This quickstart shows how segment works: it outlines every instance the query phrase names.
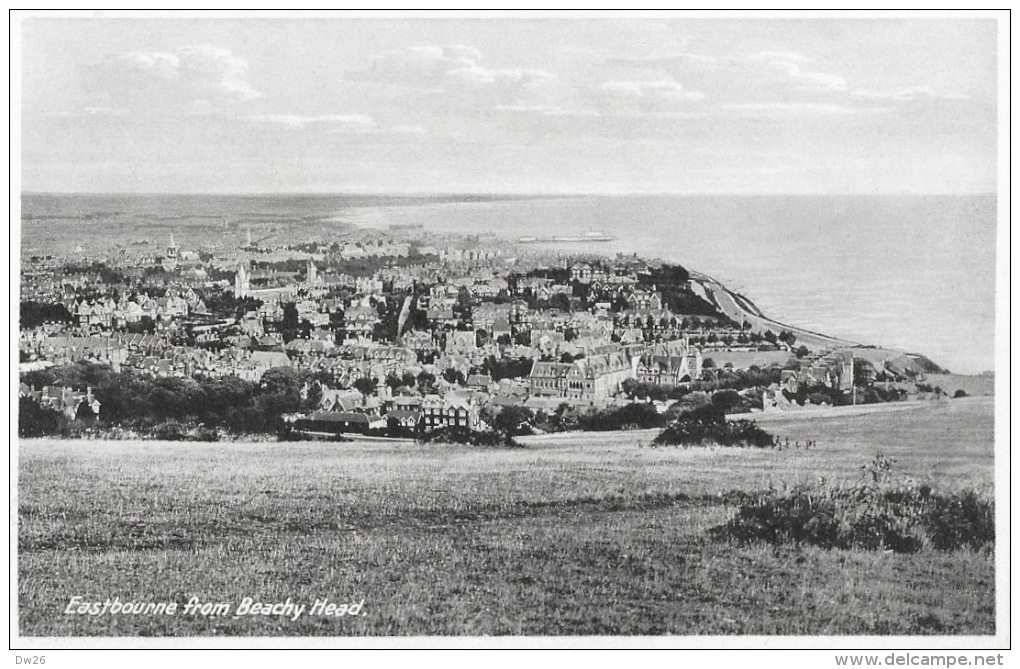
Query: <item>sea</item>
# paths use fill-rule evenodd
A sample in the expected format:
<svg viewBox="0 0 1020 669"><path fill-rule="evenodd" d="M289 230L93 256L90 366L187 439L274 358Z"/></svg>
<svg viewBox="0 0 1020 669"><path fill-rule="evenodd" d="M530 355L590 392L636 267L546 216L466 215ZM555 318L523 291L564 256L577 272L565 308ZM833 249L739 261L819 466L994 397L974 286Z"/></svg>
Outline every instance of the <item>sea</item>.
<svg viewBox="0 0 1020 669"><path fill-rule="evenodd" d="M172 231L183 250L212 236L238 236L245 226L284 239L289 229L314 227L328 237L332 226L420 225L425 231L502 236L506 238L569 236L601 231L614 240L549 244L565 253L636 255L673 262L709 275L751 299L766 314L779 321L861 343L923 354L954 373L973 374L994 370L997 199L995 195L699 196L571 196L555 197L284 195L77 195L25 194L22 198L21 253L37 254L80 237L76 252L87 252L89 244L157 244Z"/></svg>

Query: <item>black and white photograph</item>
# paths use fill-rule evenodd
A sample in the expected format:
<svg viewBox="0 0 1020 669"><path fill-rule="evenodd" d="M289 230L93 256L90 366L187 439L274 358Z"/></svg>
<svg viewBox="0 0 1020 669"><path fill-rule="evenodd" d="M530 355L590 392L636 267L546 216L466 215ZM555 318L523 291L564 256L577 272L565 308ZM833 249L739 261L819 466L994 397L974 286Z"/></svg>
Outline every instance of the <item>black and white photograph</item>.
<svg viewBox="0 0 1020 669"><path fill-rule="evenodd" d="M11 633L22 664L58 648L598 647L827 649L810 666L1000 665L1010 645L1008 12L505 11L13 12L11 19L11 357Z"/></svg>

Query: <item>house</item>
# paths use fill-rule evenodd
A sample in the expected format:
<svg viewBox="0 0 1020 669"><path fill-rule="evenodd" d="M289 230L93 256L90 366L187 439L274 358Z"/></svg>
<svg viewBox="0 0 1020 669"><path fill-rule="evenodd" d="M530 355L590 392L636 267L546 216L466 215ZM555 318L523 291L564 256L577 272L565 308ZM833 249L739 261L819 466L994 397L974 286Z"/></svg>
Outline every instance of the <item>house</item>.
<svg viewBox="0 0 1020 669"><path fill-rule="evenodd" d="M490 375L472 374L467 377L466 382L466 387L482 390L487 390L492 383L492 379Z"/></svg>
<svg viewBox="0 0 1020 669"><path fill-rule="evenodd" d="M530 344L533 348L537 348L547 352L553 350L564 341L564 333L553 330L532 329L530 333L531 340Z"/></svg>
<svg viewBox="0 0 1020 669"><path fill-rule="evenodd" d="M661 293L640 289L635 289L627 296L626 300L628 308L632 310L641 312L656 311L662 311L662 298Z"/></svg>
<svg viewBox="0 0 1020 669"><path fill-rule="evenodd" d="M257 368L269 369L274 367L291 366L290 360L286 353L279 351L256 351L251 354L249 362Z"/></svg>
<svg viewBox="0 0 1020 669"><path fill-rule="evenodd" d="M388 426L394 425L400 428L415 429L417 426L422 415L420 411L410 410L395 410L387 413L385 417Z"/></svg>
<svg viewBox="0 0 1020 669"><path fill-rule="evenodd" d="M352 412L362 405L364 397L359 391L352 389L340 389L324 388L320 400L319 404L322 409L329 412Z"/></svg>
<svg viewBox="0 0 1020 669"><path fill-rule="evenodd" d="M499 318L494 320L491 326L491 333L494 341L499 341L501 337L506 337L508 340L512 335L512 331L511 326L508 320L504 318Z"/></svg>
<svg viewBox="0 0 1020 669"><path fill-rule="evenodd" d="M503 321L508 323L511 316L511 304L501 304L483 303L472 310L472 323L475 328L491 331L497 321Z"/></svg>
<svg viewBox="0 0 1020 669"><path fill-rule="evenodd" d="M370 337L374 330L375 326L379 321L378 312L373 308L365 304L361 304L350 307L345 313L345 326L346 332L349 337Z"/></svg>
<svg viewBox="0 0 1020 669"><path fill-rule="evenodd" d="M98 418L102 404L94 397L91 386L84 392L61 386L44 386L41 391L33 391L23 384L19 387L19 395L33 399L42 406L56 411L73 420L77 418L80 407L83 403L91 410L93 415Z"/></svg>
<svg viewBox="0 0 1020 669"><path fill-rule="evenodd" d="M588 284L592 282L593 274L592 266L587 263L579 263L574 265L570 269L571 281L584 284Z"/></svg>
<svg viewBox="0 0 1020 669"><path fill-rule="evenodd" d="M424 430L431 430L444 427L466 427L473 430L478 429L479 425L478 407L473 400L450 392L444 398L437 395L426 395L422 402L422 422Z"/></svg>
<svg viewBox="0 0 1020 669"><path fill-rule="evenodd" d="M447 335L445 352L448 354L461 353L472 353L477 347L476 333L473 331L450 331Z"/></svg>
<svg viewBox="0 0 1020 669"><path fill-rule="evenodd" d="M390 403L393 406L391 411L416 412L420 412L422 405L422 398L417 396L409 395L398 395L391 398Z"/></svg>
<svg viewBox="0 0 1020 669"><path fill-rule="evenodd" d="M386 419L353 412L316 412L307 417L296 419L293 424L296 431L323 434L330 434L353 433L364 434L373 429L381 429L386 427Z"/></svg>

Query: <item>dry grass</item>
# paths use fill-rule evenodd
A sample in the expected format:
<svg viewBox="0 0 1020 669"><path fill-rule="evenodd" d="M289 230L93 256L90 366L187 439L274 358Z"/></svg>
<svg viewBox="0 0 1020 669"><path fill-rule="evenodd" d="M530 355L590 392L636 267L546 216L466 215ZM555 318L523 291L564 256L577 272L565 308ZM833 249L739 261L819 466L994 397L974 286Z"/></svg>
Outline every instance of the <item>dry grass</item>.
<svg viewBox="0 0 1020 669"><path fill-rule="evenodd" d="M991 403L972 400L919 410L839 419L782 418L769 424L768 429L793 441L818 440L813 450L642 448L651 438L641 433L585 435L532 440L528 449L500 451L384 444L216 444L25 441L19 448L19 624L22 635L80 635L751 634L991 634L994 630L992 556L963 552L908 555L792 548L740 547L706 540L706 530L725 521L734 512L717 494L816 479L847 480L879 450L898 459L897 470L945 486L990 491L993 471ZM62 612L71 596L184 602L192 596L235 604L248 595L264 601L366 600L364 616L337 619L305 616L294 622L274 616L242 618L72 616Z"/></svg>

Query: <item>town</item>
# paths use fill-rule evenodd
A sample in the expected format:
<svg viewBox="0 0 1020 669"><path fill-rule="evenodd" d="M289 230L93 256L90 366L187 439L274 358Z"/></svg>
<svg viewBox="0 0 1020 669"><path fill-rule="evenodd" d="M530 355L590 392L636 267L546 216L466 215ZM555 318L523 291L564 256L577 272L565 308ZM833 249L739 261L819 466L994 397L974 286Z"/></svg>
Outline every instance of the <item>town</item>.
<svg viewBox="0 0 1020 669"><path fill-rule="evenodd" d="M276 434L283 438L336 438L346 433L407 438L449 427L472 432L660 427L679 412L713 402L732 414L771 411L814 405L888 401L933 391L922 383L924 367L906 356L875 365L849 351L805 345L789 330L776 331L728 316L684 267L623 255L566 254L498 239L427 234L420 228L392 226L386 229L358 228L335 240L267 243L248 230L235 241L185 249L169 233L165 245L139 244L115 252L23 257L21 278L20 383L22 435L80 434L99 425L162 438L218 438L223 434Z"/></svg>

